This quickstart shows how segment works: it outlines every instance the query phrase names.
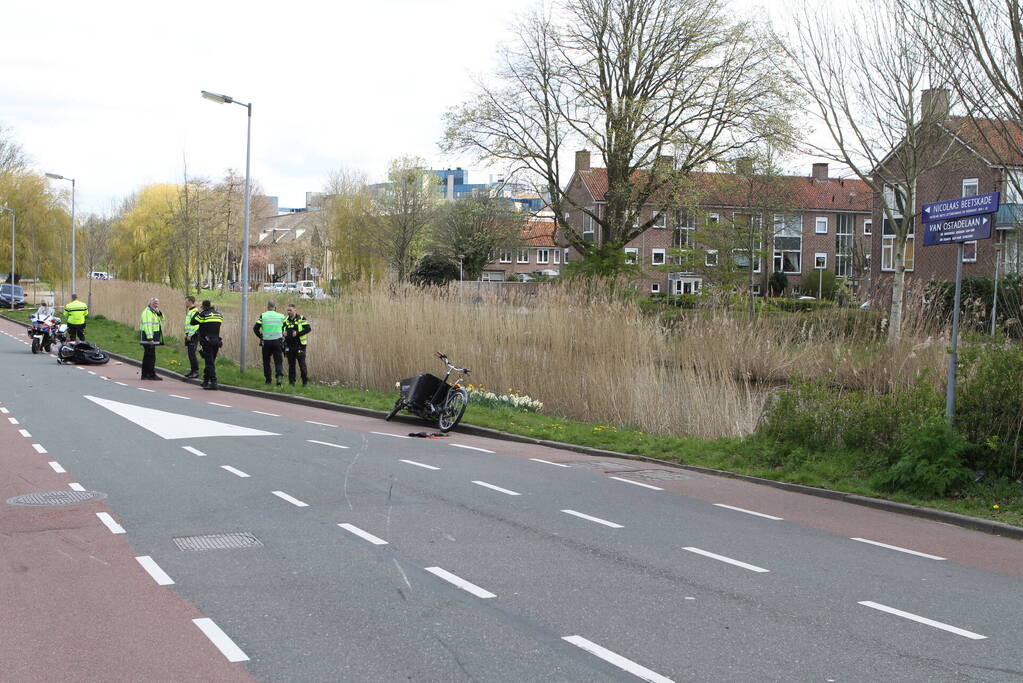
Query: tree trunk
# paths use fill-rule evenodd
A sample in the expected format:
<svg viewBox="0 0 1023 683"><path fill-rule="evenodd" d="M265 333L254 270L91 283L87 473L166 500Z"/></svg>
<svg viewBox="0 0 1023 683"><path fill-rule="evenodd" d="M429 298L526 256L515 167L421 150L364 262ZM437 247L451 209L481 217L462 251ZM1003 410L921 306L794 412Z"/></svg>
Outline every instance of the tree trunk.
<svg viewBox="0 0 1023 683"><path fill-rule="evenodd" d="M888 341L892 342L901 339L903 314L903 304L905 288L905 258L906 236L899 236L896 240L894 257L895 263L895 273L893 278L892 297L889 320L888 335Z"/></svg>

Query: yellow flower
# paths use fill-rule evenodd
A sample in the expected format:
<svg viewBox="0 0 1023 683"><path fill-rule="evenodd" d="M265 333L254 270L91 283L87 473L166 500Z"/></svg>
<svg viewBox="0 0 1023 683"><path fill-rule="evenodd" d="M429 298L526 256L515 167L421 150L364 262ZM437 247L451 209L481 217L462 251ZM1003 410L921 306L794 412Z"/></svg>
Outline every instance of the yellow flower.
<svg viewBox="0 0 1023 683"><path fill-rule="evenodd" d="M993 507L993 509L1000 509L1000 506L998 504L994 504Z"/></svg>

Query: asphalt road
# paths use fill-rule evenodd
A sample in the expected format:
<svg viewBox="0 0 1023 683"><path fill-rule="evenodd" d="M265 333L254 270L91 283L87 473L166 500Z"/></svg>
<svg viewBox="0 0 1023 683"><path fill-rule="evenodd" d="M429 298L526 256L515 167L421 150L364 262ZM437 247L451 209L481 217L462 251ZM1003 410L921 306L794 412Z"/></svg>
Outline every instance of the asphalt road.
<svg viewBox="0 0 1023 683"><path fill-rule="evenodd" d="M24 610L0 627L0 655L18 675L0 680L87 679L79 665L87 655L54 655L91 629L109 636L93 647L89 671L108 670L114 680L127 658L147 658L146 643L173 642L215 677L287 681L705 681L1003 681L1023 679L1023 543L747 483L455 434L436 440L404 438L414 427L165 382L141 382L131 366L76 369L28 352L21 329L2 322L0 344L0 442L10 446L0 457L0 484L10 494L78 487L107 494L106 500L77 506L75 521L40 522L47 508L1 508L17 528L0 527L0 541L25 557L68 524L78 533L108 535L110 593L88 609ZM74 595L79 564L35 554L36 572L15 571L13 559L1 566L0 587L15 593L45 594L51 582ZM253 535L260 545L236 549L181 550L175 538L242 532ZM165 668L168 679L185 678L186 662L179 658ZM98 511L126 532L112 535ZM104 624L104 605L121 610ZM250 430L269 434L199 436ZM223 635L207 639L209 623Z"/></svg>

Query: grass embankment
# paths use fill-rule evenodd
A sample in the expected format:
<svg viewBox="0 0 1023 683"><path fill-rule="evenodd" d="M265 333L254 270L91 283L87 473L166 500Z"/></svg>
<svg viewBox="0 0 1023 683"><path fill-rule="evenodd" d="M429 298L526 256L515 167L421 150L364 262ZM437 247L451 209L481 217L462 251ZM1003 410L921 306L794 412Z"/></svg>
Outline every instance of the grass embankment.
<svg viewBox="0 0 1023 683"><path fill-rule="evenodd" d="M1017 484L979 482L969 486L954 498L922 498L904 494L887 494L875 488L855 457L847 453L815 454L797 464L773 465L765 454L772 446L761 437L706 439L665 436L603 424L582 422L549 415L473 404L467 411L463 422L526 436L622 452L756 476L930 507L1023 526L1023 488ZM306 387L265 387L260 368L249 369L243 376L234 360L223 358L218 361L218 376L221 383L249 388L266 389L274 393L293 394L340 404L386 410L393 405L395 393L315 382ZM106 350L136 359L142 359L137 331L126 325L99 317L89 320L87 337ZM167 337L167 344L158 349L158 366L183 373L188 371L187 357L180 339ZM12 316L25 322L30 312L22 310ZM311 350L310 365L316 367L315 345Z"/></svg>

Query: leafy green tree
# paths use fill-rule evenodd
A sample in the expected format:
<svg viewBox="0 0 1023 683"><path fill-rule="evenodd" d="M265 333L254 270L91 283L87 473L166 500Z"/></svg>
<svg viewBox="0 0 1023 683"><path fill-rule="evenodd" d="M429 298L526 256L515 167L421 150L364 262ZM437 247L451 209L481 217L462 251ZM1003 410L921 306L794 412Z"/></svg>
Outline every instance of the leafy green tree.
<svg viewBox="0 0 1023 683"><path fill-rule="evenodd" d="M458 279L458 266L442 254L427 254L421 258L410 274L410 281L414 284L421 286L439 286Z"/></svg>
<svg viewBox="0 0 1023 683"><path fill-rule="evenodd" d="M515 248L522 242L521 234L524 223L524 215L514 210L508 201L481 193L446 203L439 210L430 235L432 252L444 256L453 263L461 262L463 280L479 280L486 264L492 261L498 252Z"/></svg>
<svg viewBox="0 0 1023 683"><path fill-rule="evenodd" d="M407 282L412 269L425 250L428 236L428 229L434 219L440 199L438 189L439 179L428 171L425 160L417 157L403 157L391 161L387 182L379 191L376 198L376 210L380 216L378 237L393 275L398 282Z"/></svg>

